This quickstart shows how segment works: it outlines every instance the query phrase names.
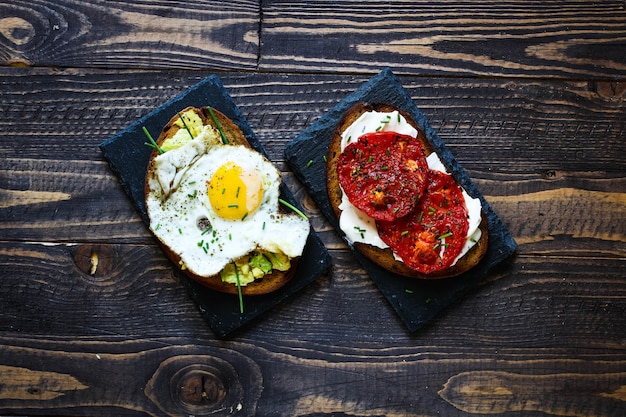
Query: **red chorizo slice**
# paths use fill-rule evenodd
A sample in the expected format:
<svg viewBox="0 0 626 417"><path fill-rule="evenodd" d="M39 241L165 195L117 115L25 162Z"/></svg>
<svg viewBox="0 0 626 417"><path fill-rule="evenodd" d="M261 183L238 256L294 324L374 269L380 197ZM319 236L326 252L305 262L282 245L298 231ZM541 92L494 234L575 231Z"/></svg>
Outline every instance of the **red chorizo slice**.
<svg viewBox="0 0 626 417"><path fill-rule="evenodd" d="M467 234L469 226L467 209L461 189L451 176L443 172L431 170L428 176L428 184L423 197L414 211L410 214L393 222L377 222L378 231L381 238L408 267L426 274L448 268L460 253L465 244Z"/></svg>
<svg viewBox="0 0 626 417"><path fill-rule="evenodd" d="M349 144L338 158L338 177L340 185L352 204L375 220L390 221L406 215L414 209L426 186L428 167L423 147L417 138L392 132L375 132L362 135L358 141Z"/></svg>

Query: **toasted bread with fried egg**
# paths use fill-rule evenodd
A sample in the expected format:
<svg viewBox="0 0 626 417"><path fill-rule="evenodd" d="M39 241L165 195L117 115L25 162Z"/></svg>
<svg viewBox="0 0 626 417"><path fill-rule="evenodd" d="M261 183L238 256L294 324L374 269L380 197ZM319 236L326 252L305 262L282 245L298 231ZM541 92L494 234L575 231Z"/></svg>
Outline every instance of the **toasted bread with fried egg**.
<svg viewBox="0 0 626 417"><path fill-rule="evenodd" d="M250 144L241 130L232 120L216 109L212 109L212 115L207 107L199 108L189 107L182 110L171 118L169 122L164 126L155 143L160 147L167 139L173 137L180 130L187 127L178 122L181 115L192 110L202 121L203 125L210 125L218 129L215 120L226 137L229 145L241 145L251 149ZM291 280L297 268L299 257L290 259L290 268L284 272L276 269L261 278L240 287L241 294L245 296L261 295L273 292L281 288ZM168 258L191 279L210 289L224 293L237 295L240 291L237 285L223 281L220 274L201 276L186 269L177 250L158 240ZM155 149L151 154L146 173L146 185L145 194L147 199L149 190L148 186L150 178L154 176L154 160L161 153ZM285 211L279 206L280 213Z"/></svg>

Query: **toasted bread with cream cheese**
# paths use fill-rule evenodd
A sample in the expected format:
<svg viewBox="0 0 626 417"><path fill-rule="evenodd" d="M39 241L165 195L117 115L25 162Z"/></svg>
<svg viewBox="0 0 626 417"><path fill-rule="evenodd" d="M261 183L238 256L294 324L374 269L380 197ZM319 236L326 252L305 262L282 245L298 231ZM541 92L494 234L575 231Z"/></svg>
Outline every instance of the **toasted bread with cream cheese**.
<svg viewBox="0 0 626 417"><path fill-rule="evenodd" d="M361 242L353 242L354 248L374 263L391 272L402 276L425 279L436 279L447 278L459 275L475 266L483 257L487 249L488 236L487 219L481 209L481 221L479 227L482 233L480 238L470 250L453 265L445 269L427 274L421 273L408 267L400 260L396 258L390 248L382 249L378 247ZM358 103L346 112L337 125L330 141L327 155L326 182L330 204L337 218L340 218L342 211L339 207L342 201L342 191L340 187L337 171L337 165L341 149L342 133L358 119L362 114L370 111L389 112L396 110L405 118L407 122L417 130L417 138L422 144L426 156L430 155L434 150L419 125L412 119L410 115L388 104Z"/></svg>

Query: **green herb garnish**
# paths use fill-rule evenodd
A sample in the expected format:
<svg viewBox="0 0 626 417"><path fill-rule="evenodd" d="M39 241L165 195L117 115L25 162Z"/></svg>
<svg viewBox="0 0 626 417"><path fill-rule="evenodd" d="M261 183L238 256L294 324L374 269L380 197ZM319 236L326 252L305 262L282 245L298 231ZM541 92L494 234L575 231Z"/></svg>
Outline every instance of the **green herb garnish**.
<svg viewBox="0 0 626 417"><path fill-rule="evenodd" d="M229 142L224 132L223 131L221 126L213 110L210 106L207 106L207 109L220 134L222 139L223 144L229 144Z"/></svg>
<svg viewBox="0 0 626 417"><path fill-rule="evenodd" d="M364 239L364 233L368 230L358 227L360 226L354 226L354 229L358 231L362 239Z"/></svg>
<svg viewBox="0 0 626 417"><path fill-rule="evenodd" d="M183 124L183 125L189 134L192 140L194 139L194 137L191 131L187 125L183 117L180 113L177 113L179 117Z"/></svg>
<svg viewBox="0 0 626 417"><path fill-rule="evenodd" d="M295 212L303 218L303 219L308 220L308 218L304 213L294 206L288 202L284 200L279 198L278 201L285 206L289 208Z"/></svg>
<svg viewBox="0 0 626 417"><path fill-rule="evenodd" d="M242 292L240 280L238 272L238 269L236 264L234 264L234 266L236 281L238 291L239 305L240 313L243 314L244 310Z"/></svg>
<svg viewBox="0 0 626 417"><path fill-rule="evenodd" d="M160 148L156 142L150 134L145 126L142 128L145 134L150 142L148 143L144 143L145 145L150 147L156 150L162 155L165 151L161 148Z"/></svg>

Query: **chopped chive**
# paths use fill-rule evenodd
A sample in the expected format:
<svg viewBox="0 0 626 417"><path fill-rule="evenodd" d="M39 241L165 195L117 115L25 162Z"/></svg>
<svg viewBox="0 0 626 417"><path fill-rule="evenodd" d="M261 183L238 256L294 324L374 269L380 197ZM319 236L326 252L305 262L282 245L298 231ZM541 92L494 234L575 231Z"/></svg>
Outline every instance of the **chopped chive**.
<svg viewBox="0 0 626 417"><path fill-rule="evenodd" d="M371 154L368 159L368 161L369 163L373 162L373 157Z"/></svg>
<svg viewBox="0 0 626 417"><path fill-rule="evenodd" d="M230 238L228 239L232 241L232 234L229 233L228 237Z"/></svg>
<svg viewBox="0 0 626 417"><path fill-rule="evenodd" d="M207 247L202 247L203 250L205 254L209 254L208 253Z"/></svg>
<svg viewBox="0 0 626 417"><path fill-rule="evenodd" d="M160 227L160 223L159 223L155 226L154 230L157 231Z"/></svg>
<svg viewBox="0 0 626 417"><path fill-rule="evenodd" d="M397 115L397 121L400 122L401 122L401 116L399 112Z"/></svg>
<svg viewBox="0 0 626 417"><path fill-rule="evenodd" d="M309 167L313 164L313 160L309 160L306 165L308 167Z"/></svg>
<svg viewBox="0 0 626 417"><path fill-rule="evenodd" d="M237 266L235 263L234 266L236 281L238 291L239 305L240 313L243 314L244 310L242 292L240 280Z"/></svg>
<svg viewBox="0 0 626 417"><path fill-rule="evenodd" d="M191 131L187 125L183 117L180 113L177 113L179 117L182 122L184 127L187 131L193 141L194 137Z"/></svg>
<svg viewBox="0 0 626 417"><path fill-rule="evenodd" d="M182 230L183 229L179 228L178 229L179 234L182 234Z"/></svg>
<svg viewBox="0 0 626 417"><path fill-rule="evenodd" d="M229 144L229 142L226 136L223 131L221 126L215 115L212 108L209 106L207 106L207 109L220 134L221 135L223 144Z"/></svg>
<svg viewBox="0 0 626 417"><path fill-rule="evenodd" d="M235 197L238 198L240 190L240 187L237 187L236 193Z"/></svg>
<svg viewBox="0 0 626 417"><path fill-rule="evenodd" d="M432 215L436 212L435 207L434 209L431 205L428 209L428 213L431 215Z"/></svg>
<svg viewBox="0 0 626 417"><path fill-rule="evenodd" d="M446 238L447 237L453 236L452 235L452 233L450 232L447 233L442 235L436 238L439 240L442 240Z"/></svg>
<svg viewBox="0 0 626 417"><path fill-rule="evenodd" d="M350 143L352 139L352 138L350 135L347 139L347 143Z"/></svg>
<svg viewBox="0 0 626 417"><path fill-rule="evenodd" d="M197 182L195 181L189 181L188 183L189 185L193 185Z"/></svg>
<svg viewBox="0 0 626 417"><path fill-rule="evenodd" d="M327 162L327 157L325 154L323 157L324 162Z"/></svg>
<svg viewBox="0 0 626 417"><path fill-rule="evenodd" d="M382 129L382 125L380 126L378 126L375 131L377 132L381 130Z"/></svg>
<svg viewBox="0 0 626 417"><path fill-rule="evenodd" d="M262 225L262 230L265 230L266 222L264 221Z"/></svg>
<svg viewBox="0 0 626 417"><path fill-rule="evenodd" d="M237 204L231 204L226 207L230 208L237 208L240 206Z"/></svg>
<svg viewBox="0 0 626 417"><path fill-rule="evenodd" d="M241 219L241 221L245 220L247 218L248 214L248 212L246 212Z"/></svg>
<svg viewBox="0 0 626 417"><path fill-rule="evenodd" d="M202 240L198 242L197 245L198 247L202 247L204 244L204 240Z"/></svg>
<svg viewBox="0 0 626 417"><path fill-rule="evenodd" d="M161 148L160 148L156 142L150 134L145 126L142 127L142 128L144 132L148 139L149 139L150 143L146 143L147 146L151 147L156 150L162 155L165 151Z"/></svg>
<svg viewBox="0 0 626 417"><path fill-rule="evenodd" d="M354 229L358 231L362 239L364 239L364 234L366 231L366 229L363 229L358 226L354 226Z"/></svg>
<svg viewBox="0 0 626 417"><path fill-rule="evenodd" d="M284 200L279 198L278 201L285 206L289 208L295 212L303 218L303 219L308 220L307 216L301 211L297 208L291 204Z"/></svg>
<svg viewBox="0 0 626 417"><path fill-rule="evenodd" d="M397 208L394 208L393 212L394 214L398 212L399 211L399 207L395 207Z"/></svg>
<svg viewBox="0 0 626 417"><path fill-rule="evenodd" d="M210 227L208 227L202 231L201 235L204 235L212 230Z"/></svg>
<svg viewBox="0 0 626 417"><path fill-rule="evenodd" d="M425 212L421 211L418 217L418 222L421 223L423 218L424 213Z"/></svg>
<svg viewBox="0 0 626 417"><path fill-rule="evenodd" d="M224 194L225 192L225 188L223 188L221 194Z"/></svg>
<svg viewBox="0 0 626 417"><path fill-rule="evenodd" d="M406 229L405 231L401 232L401 236L404 236L408 234L409 233Z"/></svg>
<svg viewBox="0 0 626 417"><path fill-rule="evenodd" d="M405 289L405 293L409 294L413 294L414 291L410 289Z"/></svg>

